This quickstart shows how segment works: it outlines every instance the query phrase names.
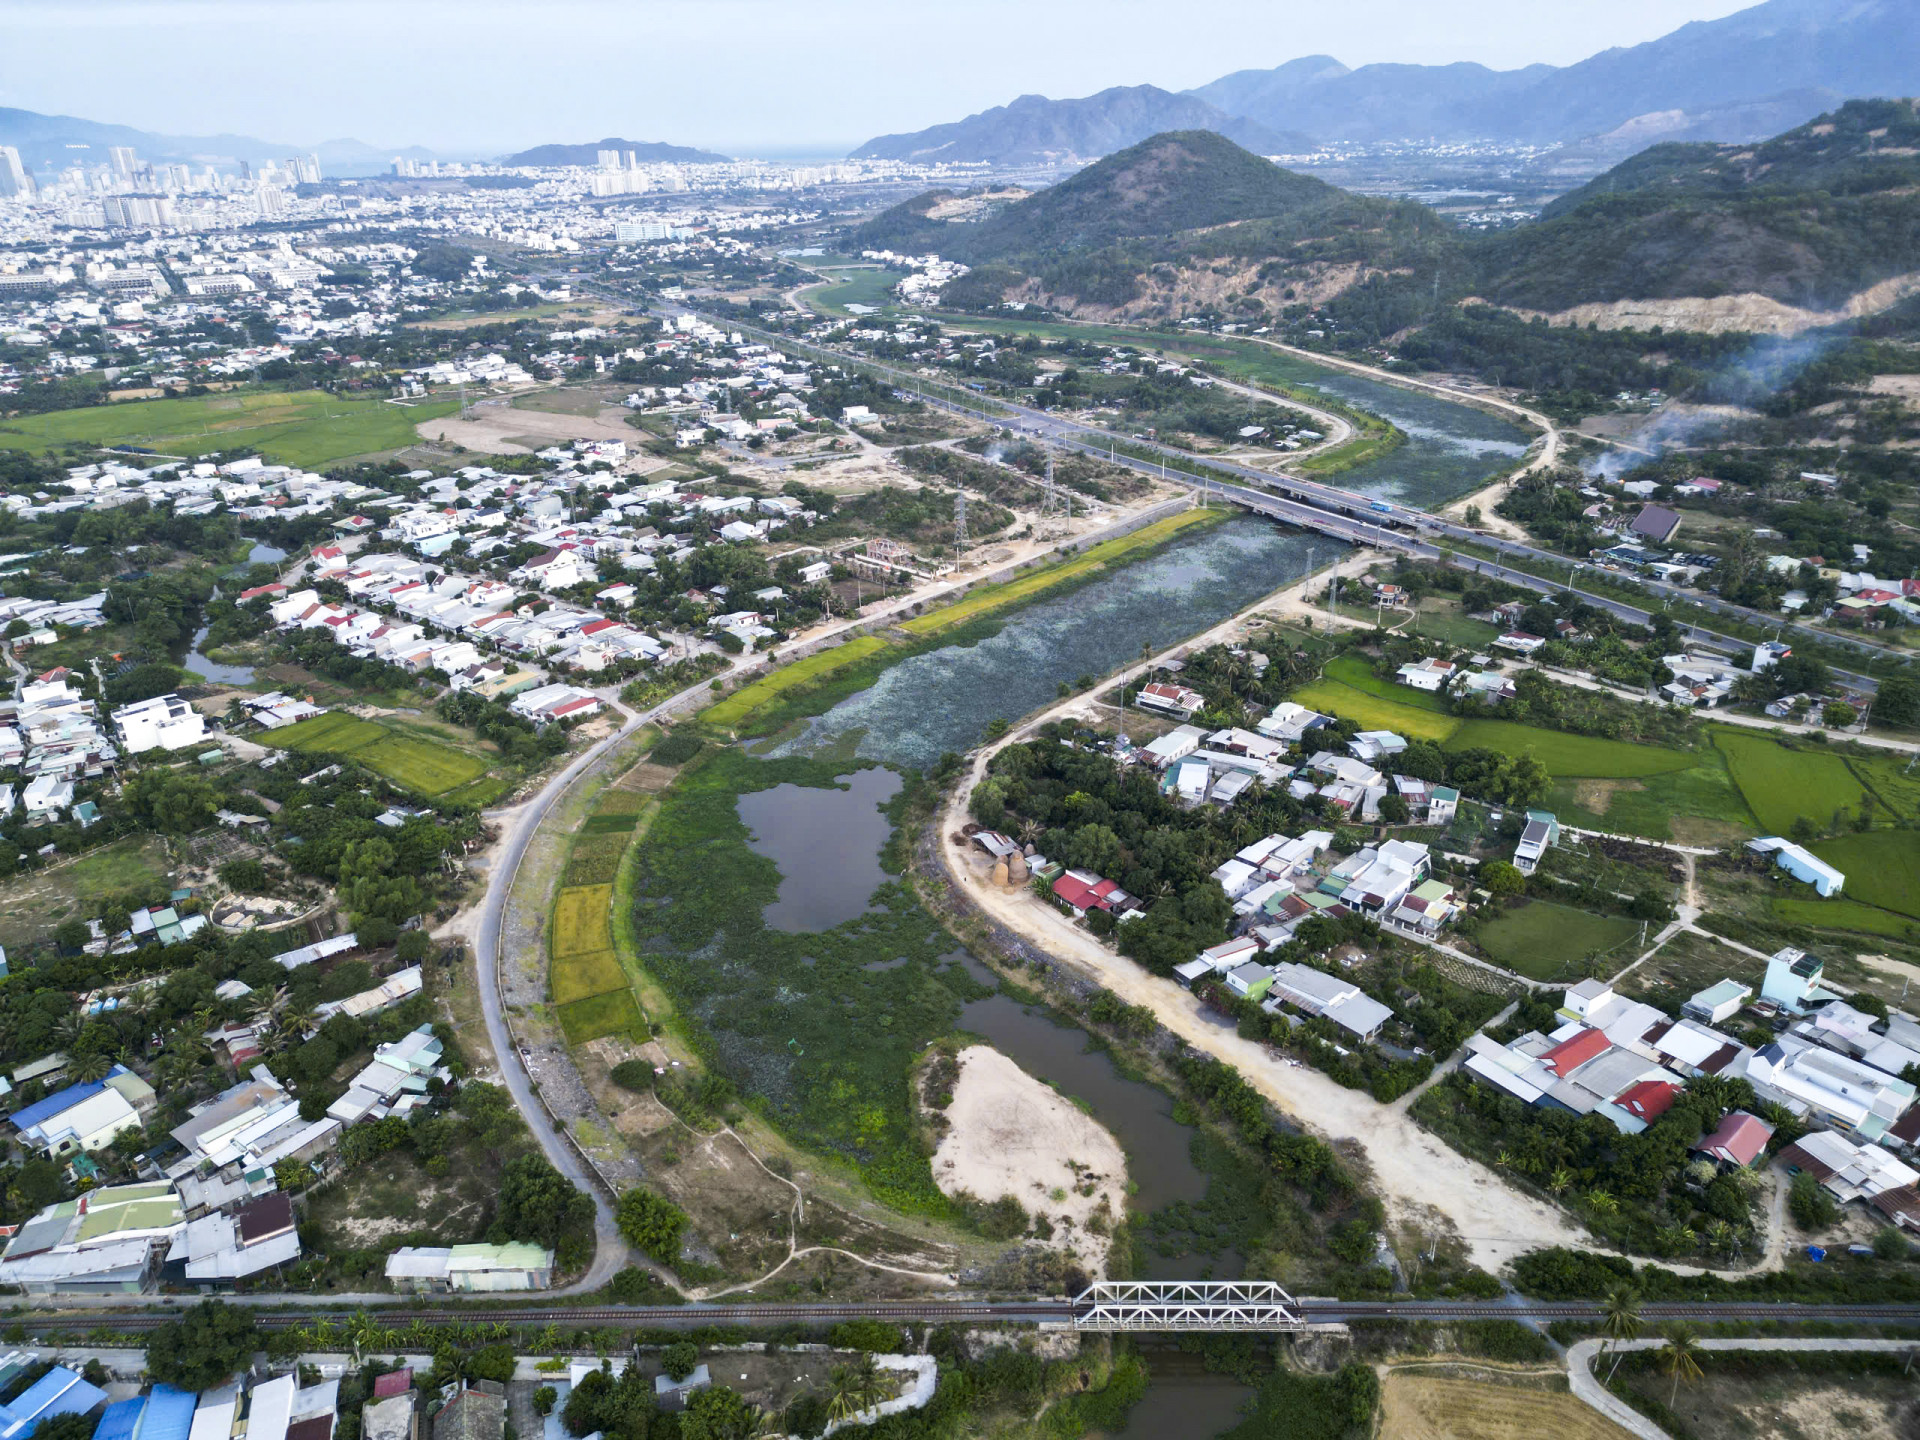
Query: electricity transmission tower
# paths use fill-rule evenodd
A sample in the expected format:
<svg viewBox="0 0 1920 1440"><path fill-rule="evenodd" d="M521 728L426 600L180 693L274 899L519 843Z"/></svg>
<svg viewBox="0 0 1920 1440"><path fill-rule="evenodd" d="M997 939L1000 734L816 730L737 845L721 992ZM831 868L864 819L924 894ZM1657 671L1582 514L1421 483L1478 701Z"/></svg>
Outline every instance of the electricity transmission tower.
<svg viewBox="0 0 1920 1440"><path fill-rule="evenodd" d="M964 553L968 545L967 522L967 498L964 491L956 491L954 503L955 545L956 554Z"/></svg>

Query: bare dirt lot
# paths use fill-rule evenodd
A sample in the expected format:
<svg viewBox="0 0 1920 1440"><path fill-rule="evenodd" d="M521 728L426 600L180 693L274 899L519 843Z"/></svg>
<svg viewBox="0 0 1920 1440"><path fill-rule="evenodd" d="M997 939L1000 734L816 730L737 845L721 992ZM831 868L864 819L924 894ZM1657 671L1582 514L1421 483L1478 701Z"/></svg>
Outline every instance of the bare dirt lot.
<svg viewBox="0 0 1920 1440"><path fill-rule="evenodd" d="M648 437L625 423L625 411L617 405L600 407L595 414L558 413L514 406L503 400L481 402L473 407L473 418L464 420L455 415L422 422L416 428L422 439L431 442L443 440L480 452L496 454L530 454L548 444L581 439L620 440L634 445ZM645 456L630 468L640 473L653 468L663 468L669 463Z"/></svg>
<svg viewBox="0 0 1920 1440"><path fill-rule="evenodd" d="M1044 1214L1054 1228L1051 1244L1102 1268L1109 1244L1105 1223L1125 1213L1126 1179L1124 1152L1111 1134L1094 1119L990 1046L973 1046L959 1052L960 1076L945 1114L949 1127L933 1158L934 1181L949 1195L968 1194L987 1201L1011 1196L1031 1214Z"/></svg>
<svg viewBox="0 0 1920 1440"><path fill-rule="evenodd" d="M1395 1370L1383 1379L1381 1440L1535 1440L1549 1436L1559 1440L1625 1440L1629 1433L1560 1388L1533 1388L1554 1376L1530 1383L1522 1377L1472 1378Z"/></svg>

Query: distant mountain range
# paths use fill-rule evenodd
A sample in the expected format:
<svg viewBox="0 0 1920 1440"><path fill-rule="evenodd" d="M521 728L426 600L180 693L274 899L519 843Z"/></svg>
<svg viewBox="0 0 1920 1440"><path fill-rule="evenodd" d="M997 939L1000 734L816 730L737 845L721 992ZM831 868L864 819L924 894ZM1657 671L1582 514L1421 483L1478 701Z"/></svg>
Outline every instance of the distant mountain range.
<svg viewBox="0 0 1920 1440"><path fill-rule="evenodd" d="M394 156L425 160L436 158L433 152L417 147L380 149L352 139L329 140L318 145L277 144L241 135L176 136L62 115L47 115L20 109L0 108L0 143L18 148L24 164L31 170L59 169L75 162L101 163L110 147L133 147L143 160L173 163L232 163L317 154L324 170L367 175L386 168Z"/></svg>
<svg viewBox="0 0 1920 1440"><path fill-rule="evenodd" d="M1302 134L1324 141L1467 140L1542 144L1605 137L1635 149L1667 139L1745 142L1776 134L1851 98L1920 93L1920 53L1913 0L1769 0L1720 20L1690 23L1652 42L1606 51L1571 66L1496 71L1477 64L1346 66L1328 55L1308 56L1267 70L1241 70L1177 97L1149 86L1060 102L1032 96L950 125L869 141L855 156L968 159L1013 164L1057 156L1087 158L1127 147L1159 129L1208 129L1259 153L1299 152ZM1158 126L1089 123L1117 106L1110 97L1138 94L1154 97ZM1184 97L1211 107L1201 119L1177 114L1170 106ZM1278 147L1260 129L1286 140Z"/></svg>
<svg viewBox="0 0 1920 1440"><path fill-rule="evenodd" d="M877 137L853 152L853 158L1014 164L1093 159L1136 144L1156 134L1181 130L1203 130L1221 134L1257 154L1282 154L1312 148L1310 137L1230 114L1199 98L1174 94L1150 85L1111 88L1088 98L1056 101L1037 95L1023 95L1009 104L915 133Z"/></svg>
<svg viewBox="0 0 1920 1440"><path fill-rule="evenodd" d="M1205 130L1167 133L1104 158L1057 185L1024 197L956 207L951 191L933 191L887 210L847 236L848 247L936 252L974 267L945 291L945 302L968 309L1021 300L1088 318L1167 319L1202 313L1259 324L1300 303L1322 307L1346 329L1383 340L1410 332L1459 304L1477 300L1549 318L1638 328L1799 330L1847 315L1876 315L1920 292L1920 101L1859 100L1758 145L1664 144L1649 149L1550 205L1539 222L1498 233L1466 232L1419 203L1361 196L1272 164Z"/></svg>
<svg viewBox="0 0 1920 1440"><path fill-rule="evenodd" d="M729 163L731 157L709 151L659 142L636 142L615 137L593 142L574 144L546 144L503 157L497 163L516 166L596 166L600 150L616 150L624 154L630 151L643 163L671 163L704 164Z"/></svg>

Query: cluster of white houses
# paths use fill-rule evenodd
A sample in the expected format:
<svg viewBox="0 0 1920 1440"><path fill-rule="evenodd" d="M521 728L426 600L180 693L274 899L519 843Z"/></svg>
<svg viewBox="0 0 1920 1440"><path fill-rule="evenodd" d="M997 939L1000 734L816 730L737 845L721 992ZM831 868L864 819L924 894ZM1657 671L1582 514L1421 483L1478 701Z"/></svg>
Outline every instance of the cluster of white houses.
<svg viewBox="0 0 1920 1440"><path fill-rule="evenodd" d="M1914 1085L1900 1076L1920 1061L1920 1024L1897 1012L1883 1021L1854 1007L1824 985L1821 961L1790 947L1771 956L1760 996L1735 981L1722 981L1687 1000L1678 1019L1591 978L1567 989L1554 1030L1528 1033L1504 1044L1478 1034L1467 1043L1466 1073L1530 1106L1600 1116L1624 1133L1637 1133L1666 1113L1689 1081L1703 1074L1747 1081L1762 1102L1776 1104L1819 1128L1780 1154L1790 1169L1809 1169L1842 1200L1866 1200L1901 1226L1920 1228L1920 1174L1896 1156L1920 1151L1920 1116ZM1716 1161L1753 1164L1773 1131L1755 1116L1739 1116L1694 1147ZM1756 1048L1717 1027L1751 1006L1757 1020L1777 1019L1785 1025L1771 1042Z"/></svg>

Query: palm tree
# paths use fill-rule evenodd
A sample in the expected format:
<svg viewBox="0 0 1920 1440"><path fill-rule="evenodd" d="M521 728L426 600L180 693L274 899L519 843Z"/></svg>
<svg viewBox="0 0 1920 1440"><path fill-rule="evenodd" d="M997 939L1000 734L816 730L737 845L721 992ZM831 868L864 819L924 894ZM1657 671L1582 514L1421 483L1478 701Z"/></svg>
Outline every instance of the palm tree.
<svg viewBox="0 0 1920 1440"><path fill-rule="evenodd" d="M72 1070L73 1077L77 1082L89 1083L103 1079L111 1068L112 1063L107 1056L96 1052L83 1057L74 1063Z"/></svg>
<svg viewBox="0 0 1920 1440"><path fill-rule="evenodd" d="M1702 1377L1703 1372L1699 1362L1702 1348L1690 1327L1681 1324L1673 1327L1669 1334L1667 1343L1661 1352L1661 1363L1663 1371L1673 1378L1674 1383L1669 1403L1670 1407L1677 1399L1678 1386L1683 1380L1689 1383Z"/></svg>
<svg viewBox="0 0 1920 1440"><path fill-rule="evenodd" d="M1555 1195L1561 1195L1571 1186L1573 1178L1571 1173L1565 1166L1554 1169L1549 1179L1547 1188Z"/></svg>
<svg viewBox="0 0 1920 1440"><path fill-rule="evenodd" d="M883 1387L876 1361L871 1353L863 1353L854 1370L858 1399L863 1410L872 1408L880 1403L883 1397Z"/></svg>
<svg viewBox="0 0 1920 1440"><path fill-rule="evenodd" d="M279 1011L279 1023L282 1028L291 1032L304 1033L312 1028L317 1020L317 1011L311 1003L290 1002Z"/></svg>
<svg viewBox="0 0 1920 1440"><path fill-rule="evenodd" d="M1618 1208L1618 1202L1605 1189L1595 1189L1588 1193L1587 1204L1595 1213L1605 1215L1615 1213Z"/></svg>
<svg viewBox="0 0 1920 1440"><path fill-rule="evenodd" d="M560 1339L559 1326L550 1320L539 1331L533 1347L538 1353L551 1355L557 1353Z"/></svg>
<svg viewBox="0 0 1920 1440"><path fill-rule="evenodd" d="M1622 1286L1611 1290L1606 1296L1603 1312L1603 1333L1605 1337L1605 1348L1614 1348L1619 1344L1637 1339L1642 1328L1639 1293L1631 1287ZM1608 1379L1610 1383L1619 1362L1619 1352L1616 1351L1613 1367L1609 1370Z"/></svg>
<svg viewBox="0 0 1920 1440"><path fill-rule="evenodd" d="M828 1409L829 1420L842 1421L850 1420L862 1408L857 1399L857 1378L849 1367L837 1366L830 1372L829 1383L831 1388Z"/></svg>
<svg viewBox="0 0 1920 1440"><path fill-rule="evenodd" d="M356 1311L348 1323L347 1334L356 1367L362 1363L365 1353L377 1345L384 1333L382 1328L366 1310L362 1309Z"/></svg>

